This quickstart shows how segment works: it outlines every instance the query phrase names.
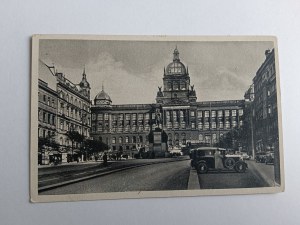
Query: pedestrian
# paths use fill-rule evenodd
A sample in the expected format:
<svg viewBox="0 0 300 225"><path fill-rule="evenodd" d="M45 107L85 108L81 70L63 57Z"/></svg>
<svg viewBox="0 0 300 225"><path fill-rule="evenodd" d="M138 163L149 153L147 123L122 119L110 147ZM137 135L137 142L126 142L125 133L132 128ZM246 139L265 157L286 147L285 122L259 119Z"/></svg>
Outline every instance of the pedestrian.
<svg viewBox="0 0 300 225"><path fill-rule="evenodd" d="M107 156L106 151L103 156L103 164L106 168L107 164Z"/></svg>
<svg viewBox="0 0 300 225"><path fill-rule="evenodd" d="M214 155L215 161L215 167L217 170L221 170L223 167L222 156L218 150L216 150Z"/></svg>

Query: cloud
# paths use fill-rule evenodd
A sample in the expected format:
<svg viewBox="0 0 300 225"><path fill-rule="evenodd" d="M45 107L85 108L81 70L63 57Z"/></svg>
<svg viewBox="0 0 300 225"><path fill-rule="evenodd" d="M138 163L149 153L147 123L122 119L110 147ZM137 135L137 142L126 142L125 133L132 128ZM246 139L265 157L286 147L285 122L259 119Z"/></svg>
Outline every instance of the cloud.
<svg viewBox="0 0 300 225"><path fill-rule="evenodd" d="M200 92L201 99L212 100L217 100L222 99L226 100L231 99L236 99L236 96L240 96L242 97L246 89L249 85L249 81L246 80L239 72L238 67L233 70L223 67L219 67L215 69L215 74L209 74L197 84Z"/></svg>
<svg viewBox="0 0 300 225"><path fill-rule="evenodd" d="M155 71L155 67L147 73L139 74L135 74L130 72L126 69L126 65L122 62L118 61L110 54L106 52L101 52L95 60L90 61L86 66L86 70L88 77L88 79L91 84L92 91L91 92L91 98L94 99L95 95L102 90L102 82L104 85L104 89L110 96L114 104L146 103L151 103L155 101L155 97L156 95L155 91L158 85L158 79L153 74L158 72Z"/></svg>

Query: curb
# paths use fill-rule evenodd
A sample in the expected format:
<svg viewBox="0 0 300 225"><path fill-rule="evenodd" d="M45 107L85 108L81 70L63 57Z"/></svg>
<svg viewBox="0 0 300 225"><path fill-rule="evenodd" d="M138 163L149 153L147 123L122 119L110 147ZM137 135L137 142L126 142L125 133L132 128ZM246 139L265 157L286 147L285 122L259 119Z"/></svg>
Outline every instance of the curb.
<svg viewBox="0 0 300 225"><path fill-rule="evenodd" d="M190 171L190 173L188 183L188 190L190 190L201 189L200 183L197 171L196 170L191 168Z"/></svg>

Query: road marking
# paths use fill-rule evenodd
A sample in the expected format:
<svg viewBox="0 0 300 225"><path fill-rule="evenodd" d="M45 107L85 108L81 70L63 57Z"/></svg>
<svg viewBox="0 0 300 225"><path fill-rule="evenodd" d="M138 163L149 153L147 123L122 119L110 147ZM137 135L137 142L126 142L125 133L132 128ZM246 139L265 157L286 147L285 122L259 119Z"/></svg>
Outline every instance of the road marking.
<svg viewBox="0 0 300 225"><path fill-rule="evenodd" d="M74 174L75 176L88 173L89 172L82 172L80 173ZM92 170L92 172L93 172L93 171Z"/></svg>
<svg viewBox="0 0 300 225"><path fill-rule="evenodd" d="M54 177L54 178L45 179L37 181L40 182L38 183L52 180L60 179L58 177Z"/></svg>
<svg viewBox="0 0 300 225"><path fill-rule="evenodd" d="M190 174L188 184L188 190L201 189L200 186L198 175L196 170L191 168L190 170Z"/></svg>

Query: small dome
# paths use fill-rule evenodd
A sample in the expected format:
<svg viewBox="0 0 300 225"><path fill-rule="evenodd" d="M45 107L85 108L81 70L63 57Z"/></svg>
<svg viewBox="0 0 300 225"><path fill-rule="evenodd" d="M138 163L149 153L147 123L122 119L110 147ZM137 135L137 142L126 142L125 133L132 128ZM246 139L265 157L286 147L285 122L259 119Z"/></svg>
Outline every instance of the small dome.
<svg viewBox="0 0 300 225"><path fill-rule="evenodd" d="M98 100L107 100L111 102L111 99L109 95L103 90L101 92L96 95L95 100L95 101Z"/></svg>

